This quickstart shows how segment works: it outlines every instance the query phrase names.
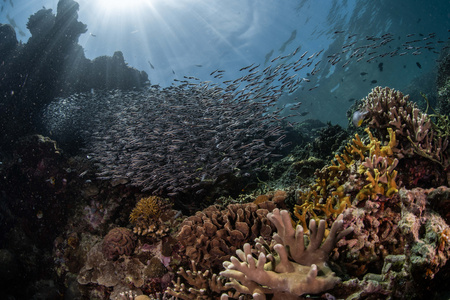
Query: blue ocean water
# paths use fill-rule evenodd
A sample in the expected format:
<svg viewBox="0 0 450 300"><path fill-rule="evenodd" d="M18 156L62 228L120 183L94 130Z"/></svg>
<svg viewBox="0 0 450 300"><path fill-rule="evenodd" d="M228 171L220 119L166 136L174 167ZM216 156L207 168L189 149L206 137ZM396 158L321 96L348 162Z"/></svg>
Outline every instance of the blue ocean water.
<svg viewBox="0 0 450 300"><path fill-rule="evenodd" d="M314 62L319 70L311 77L312 66L297 72L289 71L288 76L298 73L298 78L309 76L310 83L303 82L298 90L280 99L280 104L303 102L303 108L309 113L306 117L346 125L345 113L354 99L359 99L368 93L373 86L380 85L405 90L413 80L427 76L435 67L440 49L448 40L449 16L450 10L448 1L351 1L250 1L139 1L94 1L80 0L79 20L87 25L88 31L80 36L79 41L87 58L92 59L104 55L112 56L115 51L122 51L127 65L146 72L152 84L158 84L163 87L174 84L174 79L183 80L185 75L220 84L224 81L238 78L244 75L239 69L250 64L260 65L260 70L269 65L272 58L289 54L299 48L297 57L308 50L307 56L322 51ZM12 1L3 1L0 16L1 23L8 23L14 26L21 41L25 43L30 35L26 27L28 16L42 7L53 9L56 13L56 1ZM367 37L381 37L389 33L389 42L366 52L364 58L358 61L357 48L374 42L379 43L383 40L368 40ZM420 51L409 51L405 42L418 39L422 41L409 46L421 46ZM219 80L208 74L217 69L227 70ZM340 62L335 65L330 64L330 55L340 52ZM274 65L293 62L295 57L276 61ZM377 52L371 56L384 55L368 62L370 52ZM341 53L345 46L354 42L345 53ZM424 40L429 34L433 34L431 39ZM386 54L397 50L396 55ZM397 55L406 51L407 55Z"/></svg>
<svg viewBox="0 0 450 300"><path fill-rule="evenodd" d="M257 196L275 199L276 189L282 192L276 204L289 209L305 200L300 194L312 187L324 197L318 201L326 201L324 192L347 199L340 209L377 180L380 188L369 196L364 209L380 212L383 218L370 217L370 225L348 213L345 226L360 226L349 245L364 253L364 230L373 249L362 259L332 251L333 263L349 289L335 293L353 294L353 281L367 273L396 275L383 278L411 288L406 298L415 292L428 293L448 280L449 234L448 219L448 149L445 116L433 115L433 122L443 122L420 142L400 134L398 149L394 157L350 159L330 167L329 163L358 129L365 144L368 135L348 122L357 102L377 86L387 86L411 95L411 100L436 108L436 82L438 65L449 52L450 22L450 1L394 0L278 0L2 0L0 8L0 298L13 299L91 299L130 299L123 291L152 293L164 291L186 258L184 240L175 234L182 220L211 205L232 210L243 203L256 206ZM151 208L168 214L152 227L130 223L130 213L140 198L157 194L164 205ZM119 261L103 263L100 246L110 228L126 227L127 251L109 254L124 254ZM137 278L125 274L149 265L151 255L169 276L157 276L139 286ZM403 298L394 284L373 290L371 284L366 287L373 299L379 295ZM374 128L374 149L387 141L386 127ZM387 170L383 175L377 171L370 182L370 164ZM356 120L368 123L369 112L361 109ZM327 180L326 166L338 175L328 185ZM416 124L404 131L424 134ZM95 278L105 265L107 280ZM409 254L425 257L429 267ZM236 212L237 222L248 230ZM363 209L359 201L350 208ZM234 229L233 241L241 235ZM396 143L389 130L389 142ZM383 192L387 180L390 192ZM330 293L321 298L335 299ZM434 200L432 209L425 204ZM420 270L410 269L409 262ZM221 266L225 258L215 261Z"/></svg>

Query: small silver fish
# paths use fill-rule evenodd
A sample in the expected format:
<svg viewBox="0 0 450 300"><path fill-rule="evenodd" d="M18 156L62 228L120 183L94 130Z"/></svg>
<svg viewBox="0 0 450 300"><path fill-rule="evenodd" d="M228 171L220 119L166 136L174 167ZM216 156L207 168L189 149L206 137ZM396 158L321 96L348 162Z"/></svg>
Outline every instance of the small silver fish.
<svg viewBox="0 0 450 300"><path fill-rule="evenodd" d="M362 111L358 110L353 113L352 121L353 123L356 127L360 127L362 124L366 115L368 114L368 111Z"/></svg>

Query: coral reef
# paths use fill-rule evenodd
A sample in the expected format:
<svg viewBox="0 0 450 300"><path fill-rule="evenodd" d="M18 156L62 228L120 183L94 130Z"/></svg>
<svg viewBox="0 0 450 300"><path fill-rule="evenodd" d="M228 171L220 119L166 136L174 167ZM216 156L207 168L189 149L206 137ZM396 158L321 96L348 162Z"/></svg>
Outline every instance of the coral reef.
<svg viewBox="0 0 450 300"><path fill-rule="evenodd" d="M135 246L135 241L136 239L133 234L130 230L126 228L118 227L110 230L103 240L102 250L105 257L109 260L113 260L117 259L121 255L127 255L127 256L131 255L134 250Z"/></svg>
<svg viewBox="0 0 450 300"><path fill-rule="evenodd" d="M171 276L167 272L166 268L158 257L154 256L148 259L143 259L138 256L131 256L127 253L117 260L111 260L104 254L102 242L98 242L89 245L90 249L87 253L83 266L78 273L77 280L81 286L82 294L90 298L94 297L93 292L96 291L88 288L92 284L98 286L97 293L101 293L100 298L117 299L121 299L120 294L125 292L137 295L142 295L144 290L147 293L152 293L161 292L171 280Z"/></svg>
<svg viewBox="0 0 450 300"><path fill-rule="evenodd" d="M275 208L275 204L270 201L265 201L258 204L251 203L241 204L231 204L222 210L215 205L209 207L184 220L177 235L177 238L184 248L184 253L190 260L194 261L198 268L207 269L214 271L221 267L223 261L228 259L238 249L247 242L251 241L260 235L266 238L270 237L275 228L271 222L267 219L267 214Z"/></svg>
<svg viewBox="0 0 450 300"><path fill-rule="evenodd" d="M357 134L351 143L346 146L342 154L336 154L335 159L330 166L327 166L316 172L316 183L299 192L299 204L295 206L294 213L306 232L309 218L313 218L317 221L321 218L335 217L351 205L353 196L356 202L368 199L376 200L385 197L390 197L399 190L396 180L397 173L396 168L398 161L393 155L396 150L396 140L394 131L389 130L390 141L383 146L379 140L373 136L367 127L369 141L366 145ZM366 175L365 181L361 175Z"/></svg>
<svg viewBox="0 0 450 300"><path fill-rule="evenodd" d="M148 196L150 197L145 197L140 200L130 214L130 222L134 225L133 232L138 235L146 236L158 239L169 234L172 229L173 231L176 227L174 220L179 213L172 209L169 201L156 196Z"/></svg>
<svg viewBox="0 0 450 300"><path fill-rule="evenodd" d="M432 279L435 275L446 263L450 257L450 242L449 237L450 231L450 227L439 214L426 208L431 199L429 195L435 193L435 189L424 190L420 188L416 188L411 190L402 189L400 192L400 198L403 205L402 218L399 222L398 226L402 233L406 238L409 245L408 259L412 276L417 279ZM450 189L442 187L438 189L445 189L448 191Z"/></svg>
<svg viewBox="0 0 450 300"><path fill-rule="evenodd" d="M436 85L438 96L438 110L440 114L445 116L450 114L450 52L447 46L447 48L441 52L439 60L437 76L436 81Z"/></svg>
<svg viewBox="0 0 450 300"><path fill-rule="evenodd" d="M334 254L334 260L340 258L348 273L354 276L361 276L370 270L380 270L382 266L384 258L388 255L399 255L404 253L404 248L406 244L405 238L399 230L398 223L401 219L400 201L398 196L380 201L368 199L363 201L363 206L346 209L343 213L346 226L351 225L354 229L353 233L344 240L338 242L338 246L344 248L337 250Z"/></svg>
<svg viewBox="0 0 450 300"><path fill-rule="evenodd" d="M288 211L276 209L267 215L277 228L277 233L272 237L276 243L272 247L275 253L261 243L257 243L254 250L247 242L242 249L236 252L237 257L232 256L229 262L224 263L226 270L219 273L232 280L224 285L232 287L240 293L252 295L256 299L266 299L265 295L273 293L272 299L296 299L300 296L309 293L317 294L333 288L340 280L325 264L331 251L334 247L335 243L351 232L351 227L341 231L342 223L342 216L338 217L333 224L327 237L323 243L325 232L325 221L320 221L318 225L313 219L309 225L310 239L307 248L305 245L303 227L298 225L295 231ZM229 297L221 297L226 300Z"/></svg>
<svg viewBox="0 0 450 300"><path fill-rule="evenodd" d="M339 241L337 253L345 253L344 256L334 255L333 261L348 261L344 264L348 273L358 277L364 275L362 280L353 278L343 282L342 288L336 290L335 297L344 295L351 299L359 299L362 295L367 294L377 297L390 295L395 298L404 299L417 299L425 297L433 284L432 280L445 265L450 257L450 248L448 235L450 228L441 216L429 208L436 200L436 195L448 195L449 190L446 186L435 189L428 189L416 188L409 190L404 188L400 189L398 196L389 207L385 207L383 211L375 206L368 208L368 203L362 208L352 208L344 212L344 222L352 224L354 231L348 239ZM340 249L345 244L348 250ZM403 292L399 293L400 286Z"/></svg>
<svg viewBox="0 0 450 300"><path fill-rule="evenodd" d="M166 293L167 294L177 298L176 299L192 300L197 299L210 299L217 298L222 293L231 289L225 285L226 277L217 275L208 270L203 272L197 270L195 262L191 261L191 270L185 270L181 267L177 273L180 277L178 277L176 282L173 282L173 288L171 287L167 288ZM186 284L181 282L181 276L185 280ZM235 296L238 294L230 294L230 296Z"/></svg>
<svg viewBox="0 0 450 300"><path fill-rule="evenodd" d="M375 87L362 102L359 109L368 112L366 117L369 127L374 129L382 139L387 136L388 127L394 130L398 141L396 157L400 159L403 158L419 157L424 158L430 162L429 169L439 168L441 173L441 178L436 178L435 186L439 186L440 184L447 183L447 176L444 175L450 165L449 158L449 139L448 135L443 135L433 128L433 123L428 115L420 111L414 103L409 100L409 96L404 96L401 92L388 88Z"/></svg>

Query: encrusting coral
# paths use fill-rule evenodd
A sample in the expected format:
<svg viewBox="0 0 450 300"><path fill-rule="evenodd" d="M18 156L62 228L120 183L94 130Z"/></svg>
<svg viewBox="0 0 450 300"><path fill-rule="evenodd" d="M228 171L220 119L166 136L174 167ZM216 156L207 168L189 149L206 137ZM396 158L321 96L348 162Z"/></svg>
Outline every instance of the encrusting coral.
<svg viewBox="0 0 450 300"><path fill-rule="evenodd" d="M244 245L243 250L236 250L237 257L232 256L229 262L224 262L225 271L219 274L232 280L224 285L230 287L241 293L253 295L254 299L266 299L265 294L273 294L272 299L296 299L303 294L323 292L334 287L340 280L325 263L336 242L354 230L350 227L342 231L342 216L339 216L333 224L327 237L322 244L325 233L325 223L323 219L317 225L315 220L311 220L309 228L310 234L310 242L306 248L305 244L303 227L298 225L294 231L289 211L274 209L272 213L268 213L268 218L277 226L277 233L273 235L274 246L271 246L257 242L254 250L248 242ZM221 299L226 299L230 296L224 295Z"/></svg>
<svg viewBox="0 0 450 300"><path fill-rule="evenodd" d="M338 248L335 253L343 253L344 255L332 255L332 260L346 266L347 273L353 275L353 278L343 282L341 286L333 291L336 298L359 299L364 295L371 295L372 299L385 298L388 294L394 299L423 299L433 288L432 284L436 284L431 281L446 264L450 256L450 227L440 215L429 207L438 207L439 203L450 194L449 188L445 187L427 189L417 188L410 190L401 188L395 198L389 200L389 206L382 210L369 200L364 207L347 209L344 213L344 222L352 224L354 231L350 238L340 240L337 244Z"/></svg>

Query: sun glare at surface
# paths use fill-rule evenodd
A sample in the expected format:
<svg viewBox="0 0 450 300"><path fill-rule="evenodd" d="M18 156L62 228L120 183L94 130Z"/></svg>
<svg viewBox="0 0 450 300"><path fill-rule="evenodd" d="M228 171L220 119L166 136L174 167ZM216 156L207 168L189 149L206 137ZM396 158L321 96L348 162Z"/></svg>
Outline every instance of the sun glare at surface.
<svg viewBox="0 0 450 300"><path fill-rule="evenodd" d="M150 5L151 0L94 0L98 9L102 11L106 14L110 13L113 14L121 14L128 13L132 11L137 11L145 7Z"/></svg>

